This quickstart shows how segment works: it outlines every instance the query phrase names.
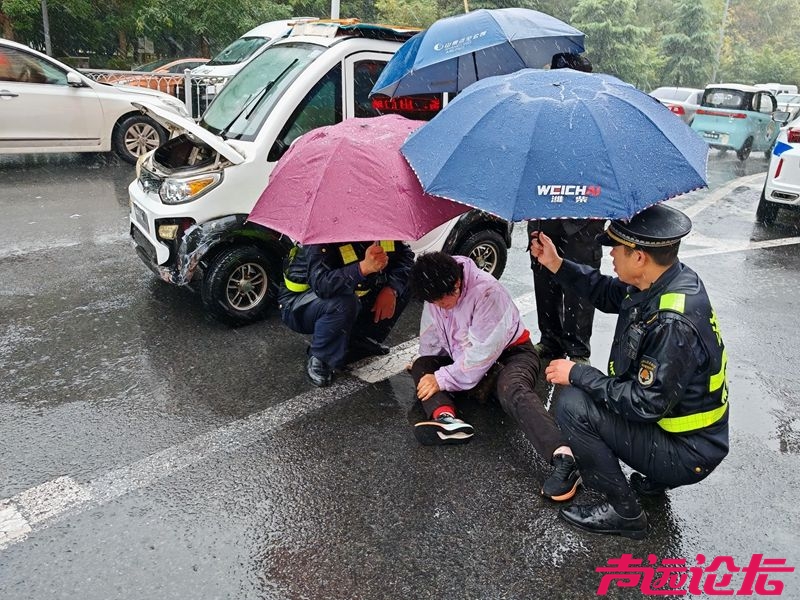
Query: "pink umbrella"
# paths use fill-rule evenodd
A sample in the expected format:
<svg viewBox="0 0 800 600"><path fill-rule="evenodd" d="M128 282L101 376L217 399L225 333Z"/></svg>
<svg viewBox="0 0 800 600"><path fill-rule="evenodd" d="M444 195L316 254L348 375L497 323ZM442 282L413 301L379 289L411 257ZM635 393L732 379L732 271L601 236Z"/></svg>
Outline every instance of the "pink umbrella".
<svg viewBox="0 0 800 600"><path fill-rule="evenodd" d="M398 150L410 132L421 126L422 122L408 120L397 114L372 118L350 119L334 125L316 129L298 138L277 164L266 187L249 215L248 220L280 232L301 243L331 243L345 241L399 240L416 240L448 220L469 210L468 206L425 194L417 178Z"/></svg>

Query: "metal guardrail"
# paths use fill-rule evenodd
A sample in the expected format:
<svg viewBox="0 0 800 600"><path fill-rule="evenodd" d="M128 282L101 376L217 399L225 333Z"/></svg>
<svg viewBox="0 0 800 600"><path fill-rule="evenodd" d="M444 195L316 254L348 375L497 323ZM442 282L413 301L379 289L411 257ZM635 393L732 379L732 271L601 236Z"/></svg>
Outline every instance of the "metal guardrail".
<svg viewBox="0 0 800 600"><path fill-rule="evenodd" d="M161 91L181 99L185 104L188 112L194 119L198 120L215 96L219 88L226 83L228 78L224 77L210 77L199 75L192 75L188 69L182 74L157 73L136 71L106 70L92 69L80 69L81 73L97 82L140 87ZM191 90L189 94L184 93L186 89Z"/></svg>

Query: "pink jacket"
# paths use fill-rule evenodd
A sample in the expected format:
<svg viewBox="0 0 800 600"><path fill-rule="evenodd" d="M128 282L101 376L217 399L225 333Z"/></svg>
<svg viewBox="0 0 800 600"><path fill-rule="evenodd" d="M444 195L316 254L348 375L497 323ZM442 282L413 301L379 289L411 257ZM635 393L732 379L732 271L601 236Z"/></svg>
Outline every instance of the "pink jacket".
<svg viewBox="0 0 800 600"><path fill-rule="evenodd" d="M492 366L504 350L524 332L525 327L520 318L519 312L508 292L494 277L478 268L473 261L466 257L454 256L455 260L463 265L462 292L453 310L445 310L425 301L421 319L419 355L423 356L438 355L451 357L455 363L438 369L434 374L441 390L448 391L464 391L472 389Z"/></svg>

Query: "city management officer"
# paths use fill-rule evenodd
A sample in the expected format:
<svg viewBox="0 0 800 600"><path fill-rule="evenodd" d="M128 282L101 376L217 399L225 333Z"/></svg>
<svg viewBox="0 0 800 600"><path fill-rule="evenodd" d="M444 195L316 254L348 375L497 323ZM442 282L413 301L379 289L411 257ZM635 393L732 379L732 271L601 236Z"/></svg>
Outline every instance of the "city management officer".
<svg viewBox="0 0 800 600"><path fill-rule="evenodd" d="M566 434L586 487L602 492L607 500L600 504L562 508L558 515L569 523L588 531L640 539L646 536L647 518L635 495L659 495L669 488L701 482L728 454L728 388L726 376L727 357L715 314L699 276L677 259L680 240L691 231L691 219L676 209L660 204L646 209L628 221L612 221L599 240L612 248L611 255L618 278L605 276L595 269L560 258L551 240L545 234L534 235L530 252L563 286L587 297L599 311L619 314L606 375L592 366L563 359L552 361L546 371L547 381L563 385L556 413L558 423ZM635 469L629 484L619 466L619 459Z"/></svg>

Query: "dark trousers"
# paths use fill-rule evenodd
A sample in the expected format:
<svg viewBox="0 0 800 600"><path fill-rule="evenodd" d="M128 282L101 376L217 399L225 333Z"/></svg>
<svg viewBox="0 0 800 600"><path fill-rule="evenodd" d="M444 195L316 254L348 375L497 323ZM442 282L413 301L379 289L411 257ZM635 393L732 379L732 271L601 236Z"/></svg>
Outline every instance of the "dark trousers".
<svg viewBox="0 0 800 600"><path fill-rule="evenodd" d="M541 456L549 462L555 449L567 443L552 417L545 408L535 389L540 369L540 362L531 342L507 348L474 391L488 389L493 392L504 412L515 420ZM424 374L432 374L440 368L453 363L452 358L445 356L422 356L413 362L411 373L416 386ZM437 407L446 405L455 406L458 394L441 391L421 404L429 419Z"/></svg>
<svg viewBox="0 0 800 600"><path fill-rule="evenodd" d="M342 295L331 298L320 298L312 292L306 292L304 296L285 306L281 313L282 320L289 328L299 333L312 334L310 354L321 360L333 368L342 368L346 363L347 352L351 338L366 337L382 342L386 339L408 303L410 297L408 291L397 296L394 317L374 323L374 315L371 310L377 296L377 290L361 297L351 294Z"/></svg>
<svg viewBox="0 0 800 600"><path fill-rule="evenodd" d="M556 355L568 355L573 358L590 356L590 340L593 328L594 308L590 302L571 292L563 290L550 272L532 259L532 265L538 324L541 334L541 342ZM560 220L528 221L529 234L537 228L551 238L559 254L569 260L599 268L602 257L602 246L595 241L595 237L603 231L604 221Z"/></svg>
<svg viewBox="0 0 800 600"><path fill-rule="evenodd" d="M699 434L679 435L666 432L656 424L630 421L604 407L599 406L583 391L570 385L561 389L556 408L556 419L566 437L578 464L585 486L606 494L611 503L629 500L633 495L627 480L620 467L619 460L645 475L654 482L673 487L697 483L706 477L721 461L727 453L727 449L720 448Z"/></svg>

